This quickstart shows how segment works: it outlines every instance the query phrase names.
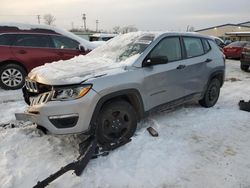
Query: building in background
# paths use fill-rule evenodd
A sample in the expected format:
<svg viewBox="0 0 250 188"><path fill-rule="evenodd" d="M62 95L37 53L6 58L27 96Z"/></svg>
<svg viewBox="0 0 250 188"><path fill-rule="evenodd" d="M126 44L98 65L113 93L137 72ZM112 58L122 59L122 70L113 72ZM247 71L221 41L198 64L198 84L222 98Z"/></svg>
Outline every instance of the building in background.
<svg viewBox="0 0 250 188"><path fill-rule="evenodd" d="M206 35L210 36L214 36L219 37L225 40L230 40L234 41L239 40L246 40L250 41L250 21L246 22L244 22L237 24L225 24L211 27L198 30L195 31L197 32Z"/></svg>

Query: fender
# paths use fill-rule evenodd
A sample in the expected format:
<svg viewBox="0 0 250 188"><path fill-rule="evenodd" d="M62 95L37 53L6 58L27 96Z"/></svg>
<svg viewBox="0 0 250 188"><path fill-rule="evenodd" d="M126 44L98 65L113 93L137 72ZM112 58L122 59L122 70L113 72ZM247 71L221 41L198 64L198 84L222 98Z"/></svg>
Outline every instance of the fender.
<svg viewBox="0 0 250 188"><path fill-rule="evenodd" d="M206 91L210 81L215 77L219 77L218 76L222 79L220 79L221 84L221 88L223 86L224 82L225 75L225 71L223 70L217 70L213 72L212 71L212 75L211 73L206 84L204 87L203 91L200 98L202 99Z"/></svg>
<svg viewBox="0 0 250 188"><path fill-rule="evenodd" d="M210 77L209 77L207 85L208 85L208 84L212 78L219 76L221 77L220 83L221 81L221 88L223 86L225 77L225 70L216 70L218 71L214 71L211 75L210 73Z"/></svg>
<svg viewBox="0 0 250 188"><path fill-rule="evenodd" d="M141 95L137 89L124 89L126 90L122 90L115 92L111 93L102 97L98 102L93 113L91 120L89 129L86 134L93 133L94 130L95 132L96 125L96 120L101 109L104 104L112 100L124 99L127 101L134 107L138 117L138 121L139 120L144 117L145 113L143 101Z"/></svg>

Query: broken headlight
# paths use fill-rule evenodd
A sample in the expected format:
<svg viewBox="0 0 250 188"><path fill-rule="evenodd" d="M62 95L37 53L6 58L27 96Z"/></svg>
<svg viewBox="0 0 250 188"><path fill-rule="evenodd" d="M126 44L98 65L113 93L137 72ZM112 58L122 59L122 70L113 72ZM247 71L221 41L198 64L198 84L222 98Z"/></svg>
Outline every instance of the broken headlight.
<svg viewBox="0 0 250 188"><path fill-rule="evenodd" d="M92 86L93 85L75 85L77 86L73 86L62 88L55 88L54 91L53 95L52 100L71 100L78 99L86 95L90 90Z"/></svg>

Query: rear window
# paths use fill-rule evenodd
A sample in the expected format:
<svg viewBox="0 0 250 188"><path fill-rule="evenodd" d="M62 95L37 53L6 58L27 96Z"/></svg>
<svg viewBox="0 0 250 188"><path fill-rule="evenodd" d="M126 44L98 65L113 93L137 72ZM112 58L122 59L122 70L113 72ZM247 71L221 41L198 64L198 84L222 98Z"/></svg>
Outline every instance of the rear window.
<svg viewBox="0 0 250 188"><path fill-rule="evenodd" d="M16 39L13 45L15 46L32 47L45 47L49 48L54 46L50 40L50 38L46 35L42 35L26 34L21 34L17 35Z"/></svg>
<svg viewBox="0 0 250 188"><path fill-rule="evenodd" d="M187 57L189 58L199 56L204 54L204 51L202 43L200 38L188 37L183 37L184 43L186 49Z"/></svg>
<svg viewBox="0 0 250 188"><path fill-rule="evenodd" d="M1 35L0 36L0 45L11 45L12 42L14 37L15 37L15 35L9 34L3 34Z"/></svg>

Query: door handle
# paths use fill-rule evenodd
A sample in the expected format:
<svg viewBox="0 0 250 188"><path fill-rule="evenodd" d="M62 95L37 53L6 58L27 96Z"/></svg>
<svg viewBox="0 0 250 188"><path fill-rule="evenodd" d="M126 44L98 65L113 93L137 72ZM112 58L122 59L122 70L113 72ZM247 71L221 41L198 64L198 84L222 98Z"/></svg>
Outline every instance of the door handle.
<svg viewBox="0 0 250 188"><path fill-rule="evenodd" d="M18 53L21 54L26 54L28 52L24 50L19 50Z"/></svg>
<svg viewBox="0 0 250 188"><path fill-rule="evenodd" d="M185 65L180 65L175 69L180 69L178 70L183 69L187 66Z"/></svg>
<svg viewBox="0 0 250 188"><path fill-rule="evenodd" d="M203 62L208 63L212 61L213 60L209 58L207 59Z"/></svg>

